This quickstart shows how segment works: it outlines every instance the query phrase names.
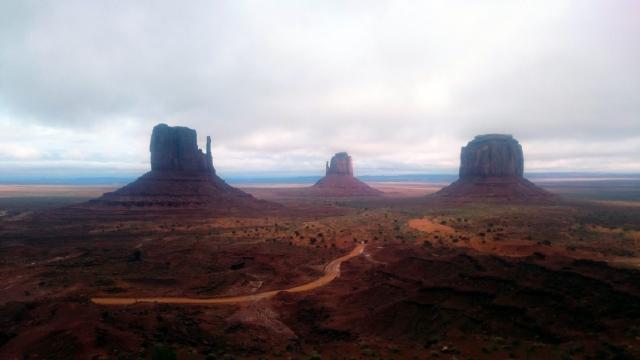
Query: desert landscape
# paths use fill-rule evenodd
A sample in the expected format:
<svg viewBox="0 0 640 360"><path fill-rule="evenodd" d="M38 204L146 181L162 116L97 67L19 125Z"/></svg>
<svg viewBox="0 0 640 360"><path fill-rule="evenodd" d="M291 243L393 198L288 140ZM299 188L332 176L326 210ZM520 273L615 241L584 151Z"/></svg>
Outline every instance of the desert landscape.
<svg viewBox="0 0 640 360"><path fill-rule="evenodd" d="M209 1L1 0L0 5L0 360L640 360L640 0L324 0L320 1L254 0Z"/></svg>
<svg viewBox="0 0 640 360"><path fill-rule="evenodd" d="M375 183L376 192L348 194L343 186L322 196L304 186L246 187L244 192L225 184L212 189L204 183L222 184L211 163L192 170L184 165L191 156L174 157L178 144L151 147L152 171L122 190L108 191L104 187L4 186L0 189L0 274L2 281L0 358L150 358L154 359L277 358L392 358L555 359L576 358L631 359L640 356L640 197L637 179L551 179L536 185L522 178L523 153L510 151L514 139L494 137L479 150L462 150L465 161L476 164L478 171L461 167L461 180L448 187L425 183ZM161 158L174 165L159 170L152 160ZM195 145L195 132L182 140ZM482 185L460 185L469 180ZM526 186L511 185L525 180Z"/></svg>

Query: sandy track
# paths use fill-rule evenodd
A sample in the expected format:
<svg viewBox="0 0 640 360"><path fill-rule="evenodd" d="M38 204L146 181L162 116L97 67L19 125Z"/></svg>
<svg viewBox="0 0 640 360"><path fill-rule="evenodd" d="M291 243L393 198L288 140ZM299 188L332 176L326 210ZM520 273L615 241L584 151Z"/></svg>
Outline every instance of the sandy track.
<svg viewBox="0 0 640 360"><path fill-rule="evenodd" d="M274 290L255 294L227 297L201 298L177 297L152 297L136 298L124 297L120 298L106 297L91 298L91 302L102 305L129 305L139 303L154 303L177 304L199 304L203 305L224 304L230 304L254 301L270 298L281 292L295 293L309 291L326 285L339 276L341 264L346 261L363 253L365 246L364 244L358 244L350 253L341 257L334 259L325 266L324 275L314 281L298 286L281 290Z"/></svg>

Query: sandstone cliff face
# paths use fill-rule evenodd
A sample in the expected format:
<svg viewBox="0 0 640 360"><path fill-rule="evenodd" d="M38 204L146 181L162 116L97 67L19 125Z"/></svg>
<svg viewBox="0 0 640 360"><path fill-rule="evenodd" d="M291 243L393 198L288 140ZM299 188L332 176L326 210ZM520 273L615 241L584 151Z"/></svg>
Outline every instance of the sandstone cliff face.
<svg viewBox="0 0 640 360"><path fill-rule="evenodd" d="M184 127L171 127L165 124L159 124L153 128L150 145L151 159L151 167L152 171L174 171L197 172L215 172L212 161L211 148L211 138L207 136L207 144L206 155L197 147L197 135L195 130Z"/></svg>
<svg viewBox="0 0 640 360"><path fill-rule="evenodd" d="M197 135L195 130L184 127L171 127L165 124L159 124L153 128L150 145L151 159L151 170L133 182L113 192L107 193L98 199L89 202L89 207L106 208L146 209L189 208L204 208L226 213L237 211L274 208L274 204L259 200L244 192L229 185L216 174L213 165L211 149L211 138L207 137L206 154L197 148Z"/></svg>
<svg viewBox="0 0 640 360"><path fill-rule="evenodd" d="M549 200L555 197L523 177L524 159L522 148L518 141L510 135L494 134L477 136L461 149L459 179L453 183L434 194L435 198L449 198L458 201L475 201L480 199L511 200L525 201L532 200Z"/></svg>
<svg viewBox="0 0 640 360"><path fill-rule="evenodd" d="M352 158L345 152L335 153L331 160L326 166L326 175L340 175L353 176L353 169Z"/></svg>
<svg viewBox="0 0 640 360"><path fill-rule="evenodd" d="M511 135L491 134L477 136L461 150L461 159L459 175L461 179L477 177L523 177L524 161L522 147Z"/></svg>

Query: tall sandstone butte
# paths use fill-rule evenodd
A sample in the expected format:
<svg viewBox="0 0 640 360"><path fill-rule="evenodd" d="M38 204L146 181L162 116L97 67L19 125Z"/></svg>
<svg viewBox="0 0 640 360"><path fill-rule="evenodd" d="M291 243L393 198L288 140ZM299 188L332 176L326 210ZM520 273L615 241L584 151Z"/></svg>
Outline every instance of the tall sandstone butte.
<svg viewBox="0 0 640 360"><path fill-rule="evenodd" d="M165 124L158 124L153 129L150 144L151 170L133 182L118 190L105 194L98 199L90 201L89 205L93 207L152 208L212 208L222 210L241 210L247 208L259 208L274 205L263 201L257 200L250 195L229 185L216 175L211 152L211 138L207 136L206 153L198 148L196 131L186 127L172 127Z"/></svg>
<svg viewBox="0 0 640 360"><path fill-rule="evenodd" d="M461 150L461 159L459 175L460 179L479 177L517 177L522 178L524 169L524 159L521 145L510 135L492 134L477 136Z"/></svg>
<svg viewBox="0 0 640 360"><path fill-rule="evenodd" d="M353 176L353 164L351 156L345 152L339 152L334 155L329 162L326 163L326 175L315 184L308 189L307 193L311 195L320 196L333 196L338 197L361 196L380 196L382 192L371 187Z"/></svg>
<svg viewBox="0 0 640 360"><path fill-rule="evenodd" d="M340 175L353 176L353 167L352 158L345 152L339 152L341 153L336 153L326 165L326 175Z"/></svg>
<svg viewBox="0 0 640 360"><path fill-rule="evenodd" d="M207 136L206 154L199 149L197 145L197 134L195 130L185 127L171 127L165 124L158 124L153 129L150 145L151 161L151 171L175 171L198 172L211 172L215 174L215 170L213 166L211 151L211 137Z"/></svg>
<svg viewBox="0 0 640 360"><path fill-rule="evenodd" d="M455 182L437 192L435 196L444 198L465 199L490 198L504 200L550 199L554 196L524 178L524 159L522 147L512 135L498 134L478 135L461 149L459 179Z"/></svg>

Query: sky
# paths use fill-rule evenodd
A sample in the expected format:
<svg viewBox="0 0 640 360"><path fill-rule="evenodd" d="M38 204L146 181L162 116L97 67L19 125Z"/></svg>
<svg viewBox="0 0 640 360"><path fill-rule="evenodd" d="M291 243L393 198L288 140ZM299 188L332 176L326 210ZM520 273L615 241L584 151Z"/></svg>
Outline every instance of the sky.
<svg viewBox="0 0 640 360"><path fill-rule="evenodd" d="M143 173L149 169L149 140L152 127L159 122L196 128L203 147L206 135L212 135L214 163L219 173L230 175L292 175L323 174L325 161L335 152L347 151L353 156L356 174L456 173L461 147L480 133L512 133L524 147L526 172L602 171L640 173L640 0L437 1L265 1L130 1L4 0L0 2L0 180L3 176L98 176Z"/></svg>

